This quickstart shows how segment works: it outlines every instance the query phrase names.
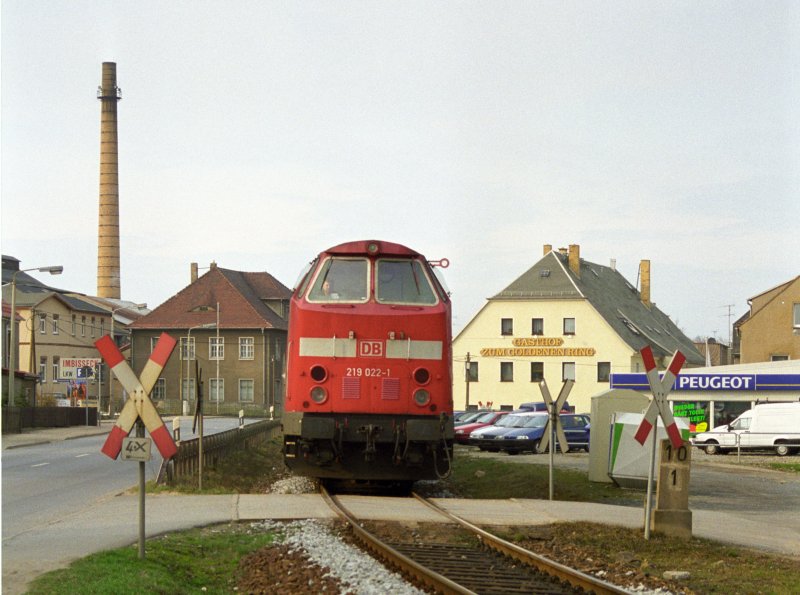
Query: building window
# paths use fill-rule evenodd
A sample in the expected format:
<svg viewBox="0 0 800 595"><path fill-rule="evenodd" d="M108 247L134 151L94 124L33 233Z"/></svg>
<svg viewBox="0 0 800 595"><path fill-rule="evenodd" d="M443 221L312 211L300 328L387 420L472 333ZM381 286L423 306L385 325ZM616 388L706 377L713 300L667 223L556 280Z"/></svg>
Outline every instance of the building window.
<svg viewBox="0 0 800 595"><path fill-rule="evenodd" d="M60 376L60 356L53 356L52 371L52 377L55 382Z"/></svg>
<svg viewBox="0 0 800 595"><path fill-rule="evenodd" d="M73 314L71 318L72 323L71 330L71 335L75 337L77 330L77 319L76 315Z"/></svg>
<svg viewBox="0 0 800 595"><path fill-rule="evenodd" d="M239 360L254 360L254 337L239 337Z"/></svg>
<svg viewBox="0 0 800 595"><path fill-rule="evenodd" d="M467 363L465 370L466 372L466 382L477 382L479 379L479 369L478 362L471 361Z"/></svg>
<svg viewBox="0 0 800 595"><path fill-rule="evenodd" d="M209 341L209 359L214 360L224 360L224 337L211 337Z"/></svg>
<svg viewBox="0 0 800 595"><path fill-rule="evenodd" d="M540 336L544 335L543 320L542 318L532 318L532 335L536 336Z"/></svg>
<svg viewBox="0 0 800 595"><path fill-rule="evenodd" d="M500 377L501 382L513 382L513 362L501 362L500 365L501 379Z"/></svg>
<svg viewBox="0 0 800 595"><path fill-rule="evenodd" d="M42 335L46 333L46 314L44 313L40 313L39 316L39 331Z"/></svg>
<svg viewBox="0 0 800 595"><path fill-rule="evenodd" d="M541 382L544 378L544 362L531 362L531 382Z"/></svg>
<svg viewBox="0 0 800 595"><path fill-rule="evenodd" d="M793 325L794 329L800 329L800 303L793 303Z"/></svg>
<svg viewBox="0 0 800 595"><path fill-rule="evenodd" d="M166 380L163 378L159 378L156 383L151 393L151 399L157 401L166 399Z"/></svg>
<svg viewBox="0 0 800 595"><path fill-rule="evenodd" d="M52 334L54 335L58 335L59 333L59 322L60 318L59 314L53 314L52 317Z"/></svg>
<svg viewBox="0 0 800 595"><path fill-rule="evenodd" d="M150 337L150 354L154 351L159 338L160 337ZM182 356L181 359L185 359Z"/></svg>
<svg viewBox="0 0 800 595"><path fill-rule="evenodd" d="M575 318L563 318L563 335L575 335Z"/></svg>
<svg viewBox="0 0 800 595"><path fill-rule="evenodd" d="M91 317L91 323L90 332L90 336L93 337L95 336L95 323L96 325L95 317Z"/></svg>
<svg viewBox="0 0 800 595"><path fill-rule="evenodd" d="M509 336L513 335L513 319L509 318L501 318L501 335L505 336Z"/></svg>
<svg viewBox="0 0 800 595"><path fill-rule="evenodd" d="M191 360L195 359L195 337L181 337L181 359L185 361L186 360Z"/></svg>
<svg viewBox="0 0 800 595"><path fill-rule="evenodd" d="M239 379L239 401L241 402L250 403L254 402L254 379Z"/></svg>
<svg viewBox="0 0 800 595"><path fill-rule="evenodd" d="M210 401L215 402L219 402L224 401L224 378L211 378L209 385L209 397Z"/></svg>
<svg viewBox="0 0 800 595"><path fill-rule="evenodd" d="M786 361L790 360L788 355L778 354L775 354L771 355L771 361Z"/></svg>
<svg viewBox="0 0 800 595"><path fill-rule="evenodd" d="M182 384L181 391L183 400L193 400L195 397L195 381L193 377L189 379L183 379Z"/></svg>
<svg viewBox="0 0 800 595"><path fill-rule="evenodd" d="M47 356L40 356L39 373L39 380L42 384L47 381L46 369L47 367Z"/></svg>
<svg viewBox="0 0 800 595"><path fill-rule="evenodd" d="M104 329L104 318L100 318L99 325L99 334L102 338L105 334Z"/></svg>
<svg viewBox="0 0 800 595"><path fill-rule="evenodd" d="M562 381L571 380L576 381L576 364L573 362L562 362Z"/></svg>
<svg viewBox="0 0 800 595"><path fill-rule="evenodd" d="M81 336L85 338L86 332L86 316L82 316L81 323Z"/></svg>
<svg viewBox="0 0 800 595"><path fill-rule="evenodd" d="M609 382L610 376L611 362L597 362L597 382Z"/></svg>

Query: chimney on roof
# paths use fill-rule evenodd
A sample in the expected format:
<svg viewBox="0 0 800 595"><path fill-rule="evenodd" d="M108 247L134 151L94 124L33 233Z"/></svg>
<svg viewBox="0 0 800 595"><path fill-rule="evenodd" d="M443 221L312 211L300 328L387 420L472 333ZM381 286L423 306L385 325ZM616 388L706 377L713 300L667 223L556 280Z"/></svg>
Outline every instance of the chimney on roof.
<svg viewBox="0 0 800 595"><path fill-rule="evenodd" d="M552 250L552 245L550 244L544 244L543 249L543 255L545 256L551 252Z"/></svg>
<svg viewBox="0 0 800 595"><path fill-rule="evenodd" d="M217 268L217 264L216 261L212 261L209 266L210 269L214 269Z"/></svg>
<svg viewBox="0 0 800 595"><path fill-rule="evenodd" d="M612 271L616 272L616 260L617 259L613 258L611 259L610 260L610 267Z"/></svg>
<svg viewBox="0 0 800 595"><path fill-rule="evenodd" d="M577 244L570 244L569 247L569 266L573 273L580 279L580 246Z"/></svg>
<svg viewBox="0 0 800 595"><path fill-rule="evenodd" d="M190 283L193 283L197 281L198 277L198 263L194 262L190 263Z"/></svg>
<svg viewBox="0 0 800 595"><path fill-rule="evenodd" d="M643 304L648 308L652 307L651 298L651 287L650 264L650 260L641 260L639 272L641 281L640 298Z"/></svg>
<svg viewBox="0 0 800 595"><path fill-rule="evenodd" d="M567 255L567 248L563 247L560 247L558 250L560 254L565 255Z"/></svg>

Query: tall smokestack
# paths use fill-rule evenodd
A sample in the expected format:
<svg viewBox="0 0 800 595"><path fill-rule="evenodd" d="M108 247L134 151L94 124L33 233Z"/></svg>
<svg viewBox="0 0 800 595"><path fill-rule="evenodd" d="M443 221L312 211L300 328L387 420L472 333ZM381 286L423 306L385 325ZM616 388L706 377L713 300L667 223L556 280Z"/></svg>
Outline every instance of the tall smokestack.
<svg viewBox="0 0 800 595"><path fill-rule="evenodd" d="M103 62L102 67L102 82L97 92L97 96L101 101L101 131L98 244L97 295L106 298L121 299L120 273L119 207L118 162L117 103L121 98L121 92L116 83L116 62Z"/></svg>

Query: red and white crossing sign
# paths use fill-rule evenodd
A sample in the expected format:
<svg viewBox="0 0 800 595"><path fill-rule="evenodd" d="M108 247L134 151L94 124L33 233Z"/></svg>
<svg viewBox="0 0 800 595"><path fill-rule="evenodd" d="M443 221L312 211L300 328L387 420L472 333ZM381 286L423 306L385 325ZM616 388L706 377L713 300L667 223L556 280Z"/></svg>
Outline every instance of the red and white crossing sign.
<svg viewBox="0 0 800 595"><path fill-rule="evenodd" d="M643 446L650 432L656 424L659 414L662 419L673 448L678 449L683 443L683 439L667 402L667 397L673 386L675 379L686 359L680 351L676 351L663 378L659 378L658 372L651 347L647 346L640 351L642 356L648 380L653 396L645 413L642 421L634 437Z"/></svg>
<svg viewBox="0 0 800 595"><path fill-rule="evenodd" d="M123 357L110 335L106 335L94 343L107 364L130 396L122 410L101 451L112 459L116 459L122 448L123 439L127 437L137 420L141 418L153 439L162 456L166 460L177 454L177 447L154 405L150 400L149 395L176 344L176 340L166 333L162 333L141 374L138 378Z"/></svg>

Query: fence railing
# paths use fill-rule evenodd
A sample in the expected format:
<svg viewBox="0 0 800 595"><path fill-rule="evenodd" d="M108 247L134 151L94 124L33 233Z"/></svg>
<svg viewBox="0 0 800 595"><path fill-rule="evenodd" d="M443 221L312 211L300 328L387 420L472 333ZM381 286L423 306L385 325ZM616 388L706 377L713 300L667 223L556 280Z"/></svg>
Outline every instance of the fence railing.
<svg viewBox="0 0 800 595"><path fill-rule="evenodd" d="M215 468L225 456L234 451L251 448L264 443L280 432L281 420L262 420L233 429L203 437L203 469ZM162 464L158 477L158 483L174 484L178 478L197 474L200 461L199 457L200 437L189 440L177 442L178 450L177 454L169 461Z"/></svg>

